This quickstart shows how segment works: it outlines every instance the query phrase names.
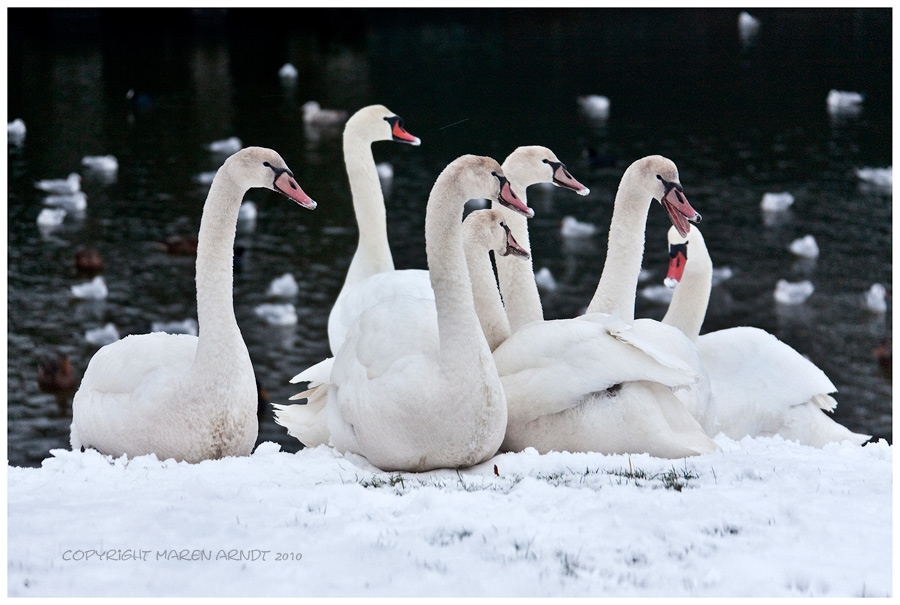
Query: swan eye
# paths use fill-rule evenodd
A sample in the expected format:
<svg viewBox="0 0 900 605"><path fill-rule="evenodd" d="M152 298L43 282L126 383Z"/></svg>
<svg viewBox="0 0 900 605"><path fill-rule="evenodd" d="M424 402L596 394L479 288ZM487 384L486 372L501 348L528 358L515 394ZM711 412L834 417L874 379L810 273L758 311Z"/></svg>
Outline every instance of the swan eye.
<svg viewBox="0 0 900 605"><path fill-rule="evenodd" d="M264 160L263 165L266 167L271 168L271 164L269 162L265 161Z"/></svg>
<svg viewBox="0 0 900 605"><path fill-rule="evenodd" d="M665 182L662 177L658 174L657 173L656 178L659 180L663 182Z"/></svg>

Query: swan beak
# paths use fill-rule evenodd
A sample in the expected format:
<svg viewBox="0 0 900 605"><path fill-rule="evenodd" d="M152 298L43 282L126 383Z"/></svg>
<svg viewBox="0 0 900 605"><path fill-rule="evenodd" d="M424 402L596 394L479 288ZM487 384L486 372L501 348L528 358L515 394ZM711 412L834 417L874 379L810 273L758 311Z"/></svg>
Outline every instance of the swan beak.
<svg viewBox="0 0 900 605"><path fill-rule="evenodd" d="M422 143L419 138L412 135L403 128L403 120L397 116L393 116L392 118L385 118L391 126L392 139L396 142L408 143L414 146L418 146Z"/></svg>
<svg viewBox="0 0 900 605"><path fill-rule="evenodd" d="M589 194L590 190L574 178L569 172L564 164L560 162L558 163L550 163L554 170L552 183L556 186L572 190L581 196L585 196Z"/></svg>
<svg viewBox="0 0 900 605"><path fill-rule="evenodd" d="M507 178L496 175L500 182L501 187L498 199L499 203L529 218L533 218L534 214L533 209L524 204L512 189Z"/></svg>
<svg viewBox="0 0 900 605"><path fill-rule="evenodd" d="M274 190L284 195L297 203L303 207L311 210L316 208L317 203L310 198L307 194L305 194L293 177L285 170L278 175L273 184Z"/></svg>
<svg viewBox="0 0 900 605"><path fill-rule="evenodd" d="M664 281L665 285L670 288L675 288L682 279L687 260L687 244L674 244L670 246L669 252L670 260L667 275Z"/></svg>
<svg viewBox="0 0 900 605"><path fill-rule="evenodd" d="M697 223L701 221L702 216L693 209L684 195L679 186L671 186L663 197L661 202L665 209L673 225L682 237L686 237L689 232L690 227L688 221Z"/></svg>
<svg viewBox="0 0 900 605"><path fill-rule="evenodd" d="M508 227L504 224L501 224L506 232L507 238L507 245L505 251L501 253L501 256L508 256L510 255L526 259L530 257L529 252L520 245L516 241Z"/></svg>

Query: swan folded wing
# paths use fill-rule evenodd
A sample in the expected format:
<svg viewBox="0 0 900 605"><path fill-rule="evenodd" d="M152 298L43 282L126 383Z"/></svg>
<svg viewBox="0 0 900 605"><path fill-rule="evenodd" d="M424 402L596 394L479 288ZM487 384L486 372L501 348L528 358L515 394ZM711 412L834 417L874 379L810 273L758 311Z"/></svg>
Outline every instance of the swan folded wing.
<svg viewBox="0 0 900 605"><path fill-rule="evenodd" d="M354 321L364 311L388 299L399 297L407 297L420 298L433 301L434 295L431 285L428 271L411 269L378 273L342 290L329 318L328 332L333 354L342 346Z"/></svg>
<svg viewBox="0 0 900 605"><path fill-rule="evenodd" d="M182 334L176 335L160 333L132 335L103 347L92 357L84 376L80 390L88 390L110 394L130 393L156 371L171 368L182 368L186 371L191 366L196 351L198 339L194 336ZM92 368L102 368L102 371L92 371Z"/></svg>
<svg viewBox="0 0 900 605"><path fill-rule="evenodd" d="M698 378L697 374L684 364L665 365L641 349L610 334L603 322L568 319L527 324L498 347L494 352L494 358L508 401L510 422L528 422L544 415L556 413L580 404L587 395L602 391L621 383L642 380L658 383L671 388L695 384Z"/></svg>

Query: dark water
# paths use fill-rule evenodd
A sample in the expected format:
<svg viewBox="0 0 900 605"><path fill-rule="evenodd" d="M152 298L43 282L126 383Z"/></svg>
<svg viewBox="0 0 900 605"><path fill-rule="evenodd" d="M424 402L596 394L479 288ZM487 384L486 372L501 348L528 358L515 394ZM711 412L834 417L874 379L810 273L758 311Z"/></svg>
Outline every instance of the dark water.
<svg viewBox="0 0 900 605"><path fill-rule="evenodd" d="M561 190L528 192L538 216L530 222L535 266L550 268L561 287L543 298L547 318L574 316L587 304L600 275L615 190L626 165L641 156L658 153L676 161L688 199L704 215L703 230L715 265L733 269L733 277L714 289L704 331L749 324L770 331L818 364L839 388L837 419L852 429L891 439L891 380L882 374L872 351L891 335L892 316L866 313L860 295L877 281L891 288L891 193L860 186L852 169L891 165L891 14L889 10L755 11L762 27L750 46L740 44L736 10L560 10L452 11L242 10L216 11L123 10L55 11L9 10L9 115L28 124L26 143L8 153L8 457L13 465L38 465L51 448L68 447L68 420L35 384L40 357L63 352L82 373L97 347L84 341L85 331L112 321L122 334L149 332L151 322L196 317L193 258L171 257L153 243L197 231L207 188L193 179L221 164L203 145L230 136L279 150L319 208L312 213L261 189L247 195L260 206L255 228L237 236L247 251L235 279L235 309L260 381L276 403L297 392L287 379L328 354L326 320L355 247L356 229L337 130L318 133L304 128L299 107L309 99L350 111L379 102L401 115L422 147L376 143L376 160L392 162L396 176L387 196L389 235L397 268L424 267L424 204L435 177L448 162L465 152L503 158L520 144L548 145L592 191L586 199ZM81 171L88 200L86 215L44 235L35 224L44 196L31 185L41 178L58 178ZM270 282L288 271L300 282L297 326L271 327L254 314ZM101 249L110 296L99 303L73 301L68 287L83 281L72 268L74 250L87 243ZM649 215L644 268L653 273L646 285L661 283L666 267L666 216L655 206ZM817 289L805 304L793 308L776 305L771 294L778 279L810 279ZM857 116L833 120L824 101L832 88L865 93L864 110ZM83 155L115 154L121 166L113 182L94 178L79 165ZM564 241L559 233L560 219L568 214L600 226L600 233L585 242ZM790 212L766 222L758 204L765 192L790 191L797 199ZM577 96L602 93L612 101L609 121L597 124L578 111ZM818 260L799 263L787 249L789 242L809 232L822 248ZM299 447L266 413L259 438ZM287 61L301 72L295 88L283 87L276 72ZM660 318L666 306L638 297L637 315ZM612 166L591 165L583 154L589 147L610 158Z"/></svg>

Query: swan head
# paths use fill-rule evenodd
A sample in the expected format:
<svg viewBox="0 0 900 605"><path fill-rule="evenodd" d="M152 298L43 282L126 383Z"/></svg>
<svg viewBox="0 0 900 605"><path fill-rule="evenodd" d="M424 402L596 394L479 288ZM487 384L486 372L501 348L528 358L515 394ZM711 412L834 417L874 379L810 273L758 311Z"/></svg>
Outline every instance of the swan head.
<svg viewBox="0 0 900 605"><path fill-rule="evenodd" d="M525 259L530 257L529 252L518 243L505 223L503 215L499 211L491 209L476 210L469 214L463 222L463 229L464 237L467 246L473 246L483 250L492 250L497 254L504 256L510 255Z"/></svg>
<svg viewBox="0 0 900 605"><path fill-rule="evenodd" d="M382 141L392 141L410 144L416 146L421 144L420 139L406 131L401 118L382 105L370 105L359 110L348 120L345 126L345 135L351 134L360 137L369 142Z"/></svg>
<svg viewBox="0 0 900 605"><path fill-rule="evenodd" d="M304 208L313 209L318 205L300 187L294 178L293 174L279 154L273 150L260 147L247 147L229 157L223 167L236 182L246 189L255 188L266 188L277 192L294 201Z"/></svg>
<svg viewBox="0 0 900 605"><path fill-rule="evenodd" d="M464 155L451 162L438 178L439 181L451 181L458 197L464 200L477 199L487 199L495 201L504 206L529 218L533 217L534 211L524 203L512 188L500 165L493 159L488 157L469 155Z"/></svg>
<svg viewBox="0 0 900 605"><path fill-rule="evenodd" d="M656 155L646 157L636 161L630 166L623 177L623 181L627 180L636 179L637 186L665 208L671 222L682 236L686 236L690 228L688 221L698 223L702 218L700 214L693 209L683 193L683 189L679 179L677 167L672 161L661 156Z"/></svg>
<svg viewBox="0 0 900 605"><path fill-rule="evenodd" d="M694 263L703 263L703 257L708 255L702 254L705 244L702 234L697 227L689 227L688 234L682 235L674 225L668 231L667 236L670 261L666 277L664 281L665 285L671 288L676 287L683 277L689 256L695 257Z"/></svg>
<svg viewBox="0 0 900 605"><path fill-rule="evenodd" d="M503 168L508 177L520 188L525 189L532 184L541 183L551 183L556 186L572 190L584 197L591 191L575 179L569 172L565 166L550 149L542 146L521 146L512 152L503 163Z"/></svg>

